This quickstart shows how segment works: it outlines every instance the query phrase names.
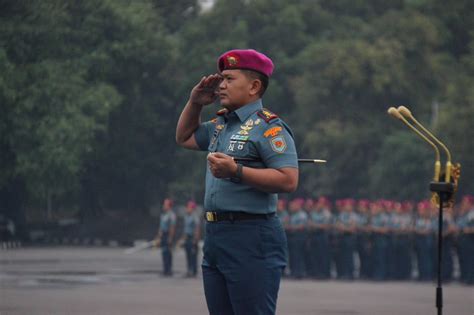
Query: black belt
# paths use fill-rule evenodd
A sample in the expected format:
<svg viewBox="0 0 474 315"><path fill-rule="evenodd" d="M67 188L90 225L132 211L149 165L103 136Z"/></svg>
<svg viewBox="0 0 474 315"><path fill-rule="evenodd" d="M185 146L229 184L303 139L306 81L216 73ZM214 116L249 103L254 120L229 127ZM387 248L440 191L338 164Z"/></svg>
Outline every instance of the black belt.
<svg viewBox="0 0 474 315"><path fill-rule="evenodd" d="M256 214L244 212L231 211L227 212L211 212L209 211L204 213L205 220L208 222L229 221L249 220L266 219L272 218L276 213L260 214Z"/></svg>

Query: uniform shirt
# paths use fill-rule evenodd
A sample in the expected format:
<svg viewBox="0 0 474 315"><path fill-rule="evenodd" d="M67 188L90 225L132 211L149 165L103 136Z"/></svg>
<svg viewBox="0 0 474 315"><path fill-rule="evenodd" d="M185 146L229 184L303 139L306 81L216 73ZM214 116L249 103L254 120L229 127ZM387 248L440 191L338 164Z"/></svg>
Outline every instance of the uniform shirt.
<svg viewBox="0 0 474 315"><path fill-rule="evenodd" d="M402 213L399 218L400 222L400 226L403 231L409 230L412 227L413 223L412 215L408 213Z"/></svg>
<svg viewBox="0 0 474 315"><path fill-rule="evenodd" d="M339 213L338 218L337 217L338 222L342 224L343 226L347 227L354 223L356 223L357 219L356 214L353 212L348 212L342 211L344 212Z"/></svg>
<svg viewBox="0 0 474 315"><path fill-rule="evenodd" d="M176 216L174 212L173 211L169 211L167 212L163 212L160 217L160 230L163 232L168 232L171 226L174 226L176 223Z"/></svg>
<svg viewBox="0 0 474 315"><path fill-rule="evenodd" d="M184 219L184 234L190 236L194 235L194 233L196 229L199 224L199 220L197 215L193 213L189 213L191 214L185 214Z"/></svg>
<svg viewBox="0 0 474 315"><path fill-rule="evenodd" d="M436 226L431 218L421 217L417 217L415 221L415 229L418 231L422 231L429 230L430 232L434 230Z"/></svg>
<svg viewBox="0 0 474 315"><path fill-rule="evenodd" d="M390 214L389 215L389 220L388 225L393 231L397 232L401 230L401 215L397 213L392 213Z"/></svg>
<svg viewBox="0 0 474 315"><path fill-rule="evenodd" d="M474 208L471 208L466 214L466 227L474 227Z"/></svg>
<svg viewBox="0 0 474 315"><path fill-rule="evenodd" d="M295 212L290 215L290 226L293 227L301 225L307 225L308 221L308 216L307 212L303 210L298 210L300 211Z"/></svg>
<svg viewBox="0 0 474 315"><path fill-rule="evenodd" d="M312 211L310 214L310 218L311 222L312 222L319 225L322 224L330 224L331 222L331 214L329 210L327 209L323 209L320 211Z"/></svg>
<svg viewBox="0 0 474 315"><path fill-rule="evenodd" d="M195 138L200 150L214 152L221 152L234 157L243 157L260 159L260 162L243 162L243 166L250 166L256 168L271 168L278 169L286 167L298 168L297 155L292 133L288 126L278 117L270 119L273 115L262 108L262 102L259 100L253 103L248 104L234 111L218 117L213 121L203 123L195 132ZM251 213L271 213L276 211L277 194L264 192L243 183L235 183L228 179L215 178L207 165L206 178L206 185L204 206L207 211L243 211Z"/></svg>
<svg viewBox="0 0 474 315"><path fill-rule="evenodd" d="M278 212L278 216L283 226L288 226L290 218L290 217L289 213L285 210Z"/></svg>
<svg viewBox="0 0 474 315"><path fill-rule="evenodd" d="M459 230L460 228L461 232L463 228L467 227L468 220L467 219L467 214L469 213L465 213L465 214L457 216L455 222L456 225Z"/></svg>
<svg viewBox="0 0 474 315"><path fill-rule="evenodd" d="M356 213L357 217L357 226L360 227L367 227L369 223L369 215L365 213Z"/></svg>
<svg viewBox="0 0 474 315"><path fill-rule="evenodd" d="M442 228L444 232L455 225L454 219L453 219L452 215L445 214L443 217L443 223ZM440 219L435 219L437 225Z"/></svg>
<svg viewBox="0 0 474 315"><path fill-rule="evenodd" d="M371 222L371 227L377 228L381 228L389 226L388 225L389 219L387 214L383 212L373 216Z"/></svg>

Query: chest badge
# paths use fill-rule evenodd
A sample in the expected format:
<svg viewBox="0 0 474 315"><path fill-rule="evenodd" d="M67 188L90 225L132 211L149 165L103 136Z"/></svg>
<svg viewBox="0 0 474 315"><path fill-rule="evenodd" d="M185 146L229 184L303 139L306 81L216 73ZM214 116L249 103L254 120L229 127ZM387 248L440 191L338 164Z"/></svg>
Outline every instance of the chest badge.
<svg viewBox="0 0 474 315"><path fill-rule="evenodd" d="M254 121L251 119L250 119L246 121L245 124L240 126L241 130L238 133L238 134L243 135L248 135L250 130L254 127Z"/></svg>

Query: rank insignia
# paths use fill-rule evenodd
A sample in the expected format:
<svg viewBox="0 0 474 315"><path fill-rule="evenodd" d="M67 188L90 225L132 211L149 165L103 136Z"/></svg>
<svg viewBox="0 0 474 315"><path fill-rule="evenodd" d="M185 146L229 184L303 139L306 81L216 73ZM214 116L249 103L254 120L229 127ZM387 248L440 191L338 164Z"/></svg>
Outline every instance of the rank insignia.
<svg viewBox="0 0 474 315"><path fill-rule="evenodd" d="M255 120L255 125L259 125L261 121L261 119L259 118Z"/></svg>
<svg viewBox="0 0 474 315"><path fill-rule="evenodd" d="M218 125L216 125L216 129L221 130L224 128L224 125L222 124Z"/></svg>
<svg viewBox="0 0 474 315"><path fill-rule="evenodd" d="M261 118L267 122L267 123L276 118L278 118L279 117L275 114L266 109L262 109L257 113Z"/></svg>
<svg viewBox="0 0 474 315"><path fill-rule="evenodd" d="M282 127L278 126L277 127L273 127L264 132L264 137L268 138L269 137L274 137L278 135L282 130Z"/></svg>
<svg viewBox="0 0 474 315"><path fill-rule="evenodd" d="M283 136L275 136L277 137L273 137L270 141L272 150L278 153L282 153L285 152L287 147L286 142Z"/></svg>

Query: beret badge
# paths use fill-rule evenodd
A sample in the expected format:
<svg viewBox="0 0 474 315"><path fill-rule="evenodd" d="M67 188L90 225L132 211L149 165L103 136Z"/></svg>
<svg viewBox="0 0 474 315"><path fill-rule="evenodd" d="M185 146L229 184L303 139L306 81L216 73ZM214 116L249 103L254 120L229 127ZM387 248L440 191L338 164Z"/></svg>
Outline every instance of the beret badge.
<svg viewBox="0 0 474 315"><path fill-rule="evenodd" d="M230 67L231 66L236 66L238 63L238 61L236 57L234 56L229 56L227 57L227 61Z"/></svg>

